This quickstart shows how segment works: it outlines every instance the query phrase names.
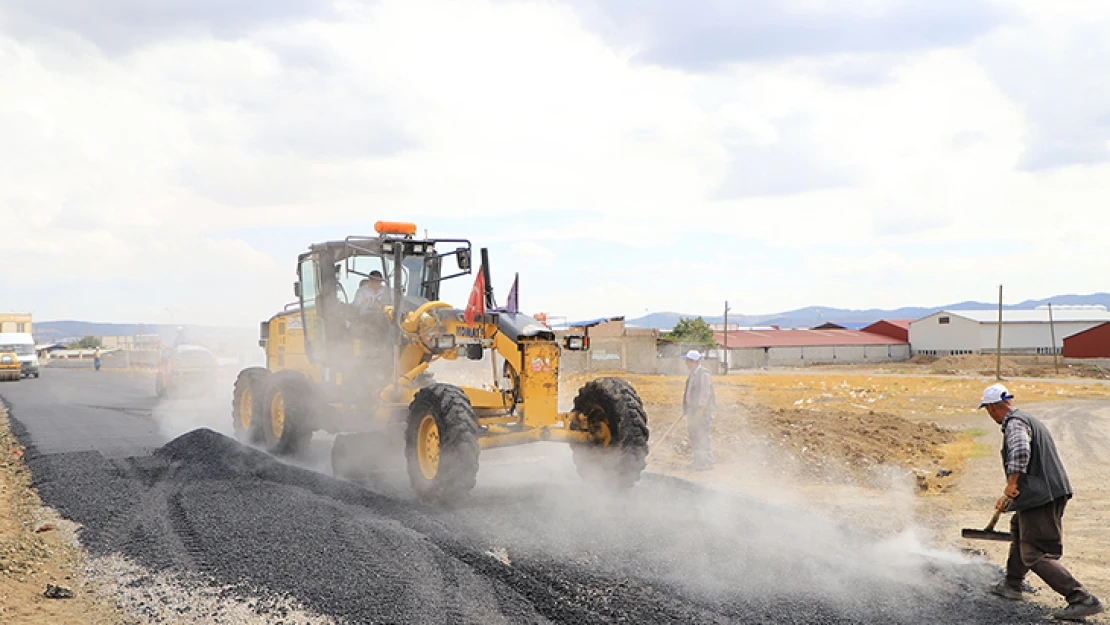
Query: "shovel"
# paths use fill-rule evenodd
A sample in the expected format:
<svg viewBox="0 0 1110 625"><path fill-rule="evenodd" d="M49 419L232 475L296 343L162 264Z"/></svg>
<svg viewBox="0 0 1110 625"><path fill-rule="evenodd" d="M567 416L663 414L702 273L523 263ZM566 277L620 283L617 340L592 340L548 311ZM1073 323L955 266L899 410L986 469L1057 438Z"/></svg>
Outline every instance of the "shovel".
<svg viewBox="0 0 1110 625"><path fill-rule="evenodd" d="M993 530L1000 517L1002 510L996 508L994 513L986 527L983 530L967 528L962 529L961 534L963 538L978 540L987 540L1005 542L1011 542L1012 536L1010 532L1002 532ZM1001 508L1005 509L1009 504L1011 500L1006 497L1004 504Z"/></svg>

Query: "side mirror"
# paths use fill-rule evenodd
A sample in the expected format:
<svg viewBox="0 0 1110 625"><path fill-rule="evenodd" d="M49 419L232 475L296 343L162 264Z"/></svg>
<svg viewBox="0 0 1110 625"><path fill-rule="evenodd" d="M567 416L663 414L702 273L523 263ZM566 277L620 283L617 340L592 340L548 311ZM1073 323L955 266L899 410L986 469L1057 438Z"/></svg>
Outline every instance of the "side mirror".
<svg viewBox="0 0 1110 625"><path fill-rule="evenodd" d="M458 248L456 251L456 258L459 269L463 271L469 271L471 268L471 254L469 249L465 248Z"/></svg>
<svg viewBox="0 0 1110 625"><path fill-rule="evenodd" d="M299 300L301 296L301 285L299 281L298 282L294 282L293 287L293 291L295 296Z"/></svg>

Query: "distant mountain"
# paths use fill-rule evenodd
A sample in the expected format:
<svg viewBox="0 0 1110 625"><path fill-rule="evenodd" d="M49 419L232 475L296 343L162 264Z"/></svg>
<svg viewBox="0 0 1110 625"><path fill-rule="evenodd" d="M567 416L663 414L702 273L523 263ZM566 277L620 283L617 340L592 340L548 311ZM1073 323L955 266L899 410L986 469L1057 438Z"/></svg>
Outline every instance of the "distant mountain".
<svg viewBox="0 0 1110 625"><path fill-rule="evenodd" d="M847 327L855 327L883 319L919 319L941 310L970 310L995 309L998 303L965 301L947 305L934 307L906 307L888 310L880 309L856 310L817 306L812 306L780 313L759 315L729 314L729 322L744 326L776 325L782 328L813 327L827 322L843 324ZM1063 295L1042 299L1025 301L1018 304L1004 305L1004 309L1030 309L1051 303L1055 306L1071 305L1103 305L1110 309L1110 293L1097 293L1088 295ZM680 318L700 316L696 314L668 312L659 312L626 321L630 326L671 330ZM723 323L723 315L700 315L707 323Z"/></svg>

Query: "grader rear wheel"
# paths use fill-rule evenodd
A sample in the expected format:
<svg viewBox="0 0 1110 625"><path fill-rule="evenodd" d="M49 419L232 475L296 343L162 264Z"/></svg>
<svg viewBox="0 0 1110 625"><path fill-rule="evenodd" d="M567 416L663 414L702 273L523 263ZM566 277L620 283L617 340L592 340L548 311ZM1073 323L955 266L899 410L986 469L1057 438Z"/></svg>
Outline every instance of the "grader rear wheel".
<svg viewBox="0 0 1110 625"><path fill-rule="evenodd" d="M267 450L276 455L294 455L300 453L307 445L313 434L316 409L314 388L311 382L300 373L293 371L282 371L270 376L262 406L261 430Z"/></svg>
<svg viewBox="0 0 1110 625"><path fill-rule="evenodd" d="M591 438L589 443L572 445L573 458L579 475L585 480L625 489L635 485L646 465L649 434L646 415L642 402L630 384L618 378L601 378L583 385L574 401L574 410L586 417Z"/></svg>
<svg viewBox="0 0 1110 625"><path fill-rule="evenodd" d="M251 367L241 371L236 379L233 392L232 413L233 428L237 438L241 441L249 443L257 443L261 441L263 436L261 426L263 409L262 405L270 372L266 369L261 367Z"/></svg>
<svg viewBox="0 0 1110 625"><path fill-rule="evenodd" d="M478 427L469 399L461 389L448 384L434 384L419 390L411 404L406 430L406 458L408 472L413 489L423 498L440 503L451 503L464 498L475 485L479 459Z"/></svg>

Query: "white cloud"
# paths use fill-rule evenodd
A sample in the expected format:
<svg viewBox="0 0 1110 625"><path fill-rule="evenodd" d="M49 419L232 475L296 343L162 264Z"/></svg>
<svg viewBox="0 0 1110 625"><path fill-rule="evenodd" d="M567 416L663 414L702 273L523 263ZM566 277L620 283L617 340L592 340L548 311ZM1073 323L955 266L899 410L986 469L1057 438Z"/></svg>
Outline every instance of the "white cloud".
<svg viewBox="0 0 1110 625"><path fill-rule="evenodd" d="M1024 4L1006 17L949 7L951 20L971 20L957 33L919 34L905 46L880 37L862 49L839 45L715 58L711 64L646 64L634 39L617 41L585 21L580 3L386 0L375 4L340 3L321 13L307 3L289 2L274 16L235 11L146 17L147 32L114 48L103 44L112 15L88 24L22 8L24 29L0 33L0 223L4 224L0 260L21 270L0 275L0 289L43 319L64 316L137 320L170 308L180 322L251 324L288 300L295 251L262 243L249 232L280 232L286 241L317 232L365 233L376 219L414 219L434 236L464 236L494 251L498 281L519 269L530 303L573 318L666 309L711 313L727 298L742 312L766 312L810 304L853 306L927 304L979 297L984 285L1005 281L1033 296L1102 290L1106 253L1097 235L1110 185L1110 165L1076 158L1042 170L1027 165L1049 136L1100 138L1096 107L1074 96L1059 104L1072 112L1053 122L1051 98L1027 90L1005 63L1016 42L1050 58L1027 83L1095 85L1110 49L1094 44L1080 52L1054 32L1103 32L1072 5ZM789 12L805 23L830 18L825 7L800 3ZM893 13L872 15L873 21L914 14L903 5Z"/></svg>

